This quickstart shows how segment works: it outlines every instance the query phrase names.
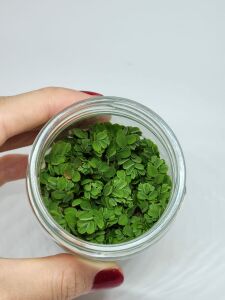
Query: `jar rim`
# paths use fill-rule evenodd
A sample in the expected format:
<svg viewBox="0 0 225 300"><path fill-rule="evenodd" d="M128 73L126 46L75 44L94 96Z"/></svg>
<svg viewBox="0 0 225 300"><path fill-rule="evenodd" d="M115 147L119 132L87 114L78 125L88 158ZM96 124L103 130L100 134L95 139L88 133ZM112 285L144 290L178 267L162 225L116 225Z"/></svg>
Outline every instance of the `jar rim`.
<svg viewBox="0 0 225 300"><path fill-rule="evenodd" d="M174 218L179 208L185 193L186 173L185 161L181 147L174 133L164 120L156 113L149 108L138 102L124 98L112 96L100 96L77 102L68 107L53 117L42 129L35 140L28 160L27 187L28 194L31 206L37 218L41 224L53 238L57 243L69 250L90 258L107 260L114 258L120 259L136 253L147 247L159 238L160 234L165 231ZM79 121L83 113L83 117L85 112L92 114L101 112L102 113L107 111L106 106L111 112L116 109L135 114L145 121L151 120L165 137L174 153L174 157L177 168L178 184L175 188L170 200L170 203L161 217L149 230L140 236L132 240L118 244L96 244L82 240L74 236L65 230L58 224L54 220L48 212L43 202L39 186L38 177L40 158L45 145L50 144L60 132L63 123L65 127L64 130L70 122ZM52 140L50 141L50 135Z"/></svg>

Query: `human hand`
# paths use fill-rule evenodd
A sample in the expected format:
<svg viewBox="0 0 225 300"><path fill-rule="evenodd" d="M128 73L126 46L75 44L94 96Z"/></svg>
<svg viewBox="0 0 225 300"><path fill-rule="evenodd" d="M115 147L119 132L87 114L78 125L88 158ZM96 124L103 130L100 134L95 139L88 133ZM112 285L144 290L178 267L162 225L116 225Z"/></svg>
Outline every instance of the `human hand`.
<svg viewBox="0 0 225 300"><path fill-rule="evenodd" d="M77 256L66 254L62 254L49 257L33 259L0 259L0 298L10 300L39 300L72 299L100 288L109 288L119 286L123 281L123 275L121 270L115 263L95 262L86 260ZM5 97L0 97L0 152L10 150L29 145L31 144L41 127L54 115L66 107L77 101L86 99L92 97L87 93L61 88L46 88L15 96ZM26 174L27 160L27 155L6 155L0 158L0 185L13 180L24 178Z"/></svg>

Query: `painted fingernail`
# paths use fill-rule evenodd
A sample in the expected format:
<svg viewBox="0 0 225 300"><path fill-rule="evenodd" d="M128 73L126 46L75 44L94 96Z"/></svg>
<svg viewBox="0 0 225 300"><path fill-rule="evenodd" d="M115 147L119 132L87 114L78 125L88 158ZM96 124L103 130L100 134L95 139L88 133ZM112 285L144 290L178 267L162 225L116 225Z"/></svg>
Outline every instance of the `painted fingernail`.
<svg viewBox="0 0 225 300"><path fill-rule="evenodd" d="M103 270L97 273L95 277L92 289L96 290L97 289L103 289L116 287L122 284L124 280L124 276L123 275L119 269L106 269L108 270Z"/></svg>
<svg viewBox="0 0 225 300"><path fill-rule="evenodd" d="M84 91L82 90L81 92L91 95L96 96L104 96L102 94L90 91Z"/></svg>

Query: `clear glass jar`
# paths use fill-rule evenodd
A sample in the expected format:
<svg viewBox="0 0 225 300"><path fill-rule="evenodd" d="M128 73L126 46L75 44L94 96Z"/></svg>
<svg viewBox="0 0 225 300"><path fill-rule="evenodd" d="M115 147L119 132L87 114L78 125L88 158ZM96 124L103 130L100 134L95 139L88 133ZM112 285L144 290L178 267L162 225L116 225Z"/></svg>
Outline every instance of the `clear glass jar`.
<svg viewBox="0 0 225 300"><path fill-rule="evenodd" d="M78 102L67 108L54 117L46 124L37 137L33 145L29 160L27 180L27 188L31 205L38 220L45 229L58 244L69 251L86 257L91 259L108 260L118 260L123 258L127 258L143 250L155 242L164 234L175 217L185 193L185 180L186 174L185 167L185 163L182 150L173 132L165 122L158 115L148 108L135 101L117 97L95 97L84 101ZM46 152L56 138L71 126L75 126L79 123L90 119L107 115L111 117L111 122L140 127L144 136L151 139L158 145L162 158L164 158L168 164L173 183L173 187L169 203L165 211L157 223L148 231L139 237L128 242L119 244L107 245L90 243L75 237L66 231L57 224L48 212L42 200L38 176Z"/></svg>

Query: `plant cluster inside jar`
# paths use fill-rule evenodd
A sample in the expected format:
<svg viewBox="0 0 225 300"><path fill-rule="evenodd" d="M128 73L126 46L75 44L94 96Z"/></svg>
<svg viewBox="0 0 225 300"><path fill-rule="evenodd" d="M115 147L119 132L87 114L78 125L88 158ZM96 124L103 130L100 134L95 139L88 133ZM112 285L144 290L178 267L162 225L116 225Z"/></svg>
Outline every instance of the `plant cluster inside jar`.
<svg viewBox="0 0 225 300"><path fill-rule="evenodd" d="M168 172L168 167L166 163L160 156L157 145L149 139L144 138L139 128L106 122L93 124L87 129L75 128L68 130L66 136L56 141L52 145L49 153L45 155L43 167L40 172L40 183L43 200L49 212L58 224L75 236L87 241L104 244L114 244L129 241L141 235L152 227L154 223L158 221L167 206L170 197L172 182Z"/></svg>

